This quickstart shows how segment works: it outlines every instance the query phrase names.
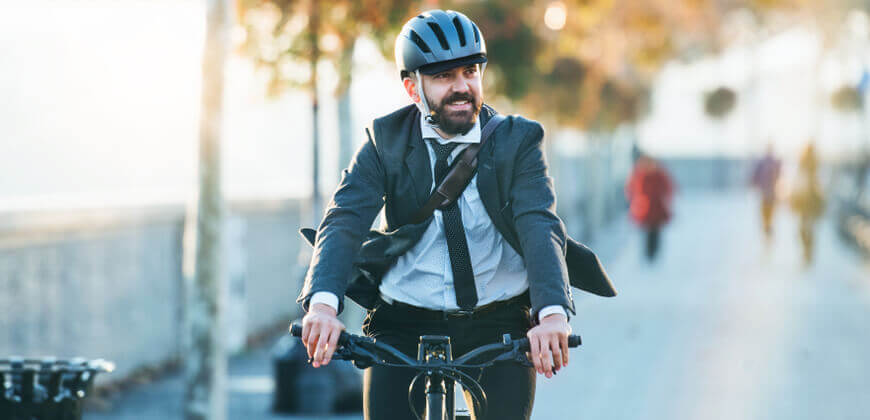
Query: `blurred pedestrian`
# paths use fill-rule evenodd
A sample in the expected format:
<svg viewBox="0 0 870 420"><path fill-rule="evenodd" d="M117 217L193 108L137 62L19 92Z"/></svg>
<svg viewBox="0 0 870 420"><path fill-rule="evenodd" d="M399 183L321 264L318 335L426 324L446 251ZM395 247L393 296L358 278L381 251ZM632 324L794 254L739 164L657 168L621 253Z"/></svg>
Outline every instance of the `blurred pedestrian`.
<svg viewBox="0 0 870 420"><path fill-rule="evenodd" d="M751 182L754 187L758 189L761 197L760 204L763 231L766 239L770 240L773 232L772 223L777 197L776 196L776 188L779 178L781 170L781 161L774 155L773 144L767 146L765 154L755 165L752 172Z"/></svg>
<svg viewBox="0 0 870 420"><path fill-rule="evenodd" d="M814 230L816 222L823 213L825 202L818 180L818 157L814 145L809 142L802 152L799 161L799 168L790 199L791 206L799 218L799 233L802 244L804 263L811 264L814 252Z"/></svg>
<svg viewBox="0 0 870 420"><path fill-rule="evenodd" d="M659 248L661 228L671 219L671 203L674 187L671 177L665 169L655 159L643 154L636 162L626 186L626 195L630 203L630 214L634 221L645 230L646 238L645 256L651 261L655 259Z"/></svg>

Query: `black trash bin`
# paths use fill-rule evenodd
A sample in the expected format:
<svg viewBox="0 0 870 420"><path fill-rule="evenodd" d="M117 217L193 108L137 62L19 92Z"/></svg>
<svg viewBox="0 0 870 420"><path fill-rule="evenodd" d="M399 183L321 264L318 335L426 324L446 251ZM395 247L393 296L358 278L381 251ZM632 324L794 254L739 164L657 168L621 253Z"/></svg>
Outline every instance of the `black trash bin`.
<svg viewBox="0 0 870 420"><path fill-rule="evenodd" d="M97 373L114 371L114 364L101 359L89 360L81 358L62 360L50 357L38 359L27 359L19 357L0 359L0 420L80 420L82 416L82 402L91 388Z"/></svg>
<svg viewBox="0 0 870 420"><path fill-rule="evenodd" d="M309 364L306 349L298 338L287 335L282 337L273 348L272 353L275 384L272 409L275 413L321 415L339 412L362 412L362 374L347 361L333 360L329 365L316 369Z"/></svg>

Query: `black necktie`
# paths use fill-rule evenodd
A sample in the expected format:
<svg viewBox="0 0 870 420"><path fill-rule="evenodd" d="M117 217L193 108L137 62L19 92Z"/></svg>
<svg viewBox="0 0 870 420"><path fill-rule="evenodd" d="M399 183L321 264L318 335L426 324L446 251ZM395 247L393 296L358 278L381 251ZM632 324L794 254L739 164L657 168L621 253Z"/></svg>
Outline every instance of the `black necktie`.
<svg viewBox="0 0 870 420"><path fill-rule="evenodd" d="M469 311L474 309L478 300L472 267L460 211L457 200L442 210L442 214L452 271L457 304L460 309ZM447 174L448 170L447 159L458 143L450 143L443 145L434 140L430 141L436 155L435 171L435 185L438 186Z"/></svg>

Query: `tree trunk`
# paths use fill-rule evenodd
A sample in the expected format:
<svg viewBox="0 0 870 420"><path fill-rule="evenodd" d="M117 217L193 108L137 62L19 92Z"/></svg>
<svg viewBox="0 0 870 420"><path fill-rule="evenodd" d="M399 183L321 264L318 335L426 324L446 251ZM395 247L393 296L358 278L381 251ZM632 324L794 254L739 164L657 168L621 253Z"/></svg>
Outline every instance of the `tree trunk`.
<svg viewBox="0 0 870 420"><path fill-rule="evenodd" d="M317 67L320 57L319 42L320 20L320 11L318 6L319 0L311 0L309 18L309 45L311 50L310 65L311 70L310 91L312 99L312 136L313 169L312 178L312 209L313 225L317 226L319 222L321 209L319 184L319 101L317 88L318 82L318 76Z"/></svg>
<svg viewBox="0 0 870 420"><path fill-rule="evenodd" d="M188 335L185 356L185 419L190 420L223 420L226 416L225 384L226 380L226 361L220 336L222 280L221 253L221 230L223 214L223 203L220 185L220 150L224 72L224 63L227 51L230 28L230 5L228 0L207 0L207 29L203 59L202 101L199 146L199 191L195 217L188 219L187 223L195 223L195 243L185 249L186 253L195 252L195 264L192 275L185 276L185 322Z"/></svg>
<svg viewBox="0 0 870 420"><path fill-rule="evenodd" d="M352 39L342 51L339 60L339 85L337 90L338 100L339 138L338 166L340 170L348 166L351 159L354 145L352 109L352 98L350 90L352 82L353 63L352 62L355 43Z"/></svg>

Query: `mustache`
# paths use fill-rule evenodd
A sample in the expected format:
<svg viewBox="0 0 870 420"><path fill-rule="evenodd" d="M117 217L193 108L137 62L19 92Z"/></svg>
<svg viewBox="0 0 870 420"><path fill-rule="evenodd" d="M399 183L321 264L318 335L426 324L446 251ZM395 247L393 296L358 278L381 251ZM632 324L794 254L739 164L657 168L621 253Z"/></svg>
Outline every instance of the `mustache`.
<svg viewBox="0 0 870 420"><path fill-rule="evenodd" d="M467 93L456 93L447 98L443 100L441 106L442 108L448 104L455 101L460 101L464 100L476 106L475 98L471 94Z"/></svg>

